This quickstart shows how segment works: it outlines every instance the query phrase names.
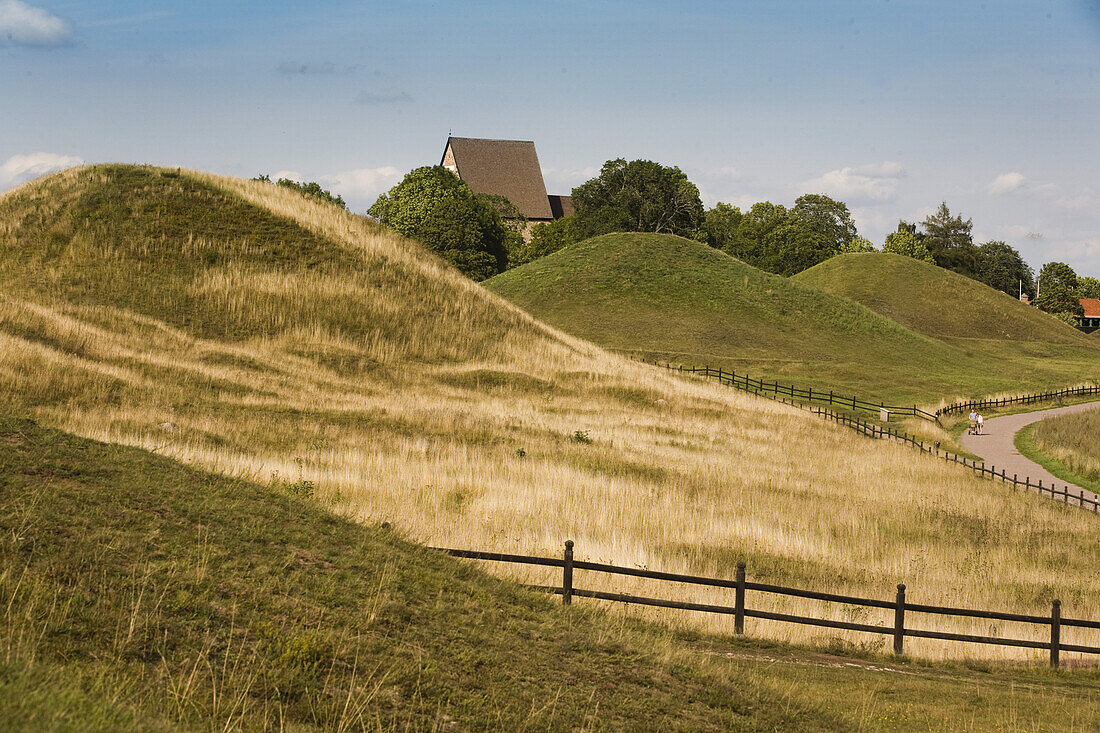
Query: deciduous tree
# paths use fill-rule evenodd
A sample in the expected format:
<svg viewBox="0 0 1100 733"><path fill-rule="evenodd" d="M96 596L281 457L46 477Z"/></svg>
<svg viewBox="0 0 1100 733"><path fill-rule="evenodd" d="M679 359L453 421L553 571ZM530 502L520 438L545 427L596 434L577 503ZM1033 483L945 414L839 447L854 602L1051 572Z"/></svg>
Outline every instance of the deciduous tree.
<svg viewBox="0 0 1100 733"><path fill-rule="evenodd" d="M508 232L494 206L473 193L463 181L441 166L416 168L387 193L381 195L367 212L378 221L406 236L418 240L447 260L472 279L483 280L504 270L507 265L506 241Z"/></svg>
<svg viewBox="0 0 1100 733"><path fill-rule="evenodd" d="M605 162L600 175L573 189L572 199L576 212L575 228L577 237L582 239L612 232L646 232L669 233L687 237L692 236L702 223L704 212L698 190L678 167L667 167L651 161L617 159Z"/></svg>
<svg viewBox="0 0 1100 733"><path fill-rule="evenodd" d="M1038 287L1039 292L1033 303L1044 311L1057 315L1062 314L1079 317L1083 315L1083 308L1080 302L1078 291L1079 285L1077 275L1069 265L1059 262L1052 262L1044 265L1040 271Z"/></svg>
<svg viewBox="0 0 1100 733"><path fill-rule="evenodd" d="M914 232L911 231L901 222L898 231L887 235L884 243L883 252L901 255L909 257L932 264L937 263L927 248Z"/></svg>
<svg viewBox="0 0 1100 733"><path fill-rule="evenodd" d="M989 241L978 246L978 265L977 280L1014 297L1018 296L1021 288L1030 297L1034 297L1034 273L1023 259L1019 252L1002 241Z"/></svg>

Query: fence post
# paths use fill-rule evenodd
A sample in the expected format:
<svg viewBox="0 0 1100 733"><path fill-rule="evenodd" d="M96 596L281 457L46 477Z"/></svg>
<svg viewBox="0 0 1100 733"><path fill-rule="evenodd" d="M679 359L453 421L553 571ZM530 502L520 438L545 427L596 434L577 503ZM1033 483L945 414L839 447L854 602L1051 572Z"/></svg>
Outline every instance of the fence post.
<svg viewBox="0 0 1100 733"><path fill-rule="evenodd" d="M573 552L574 542L568 539L565 544L563 571L563 596L562 601L563 605L570 605L572 596L573 586Z"/></svg>
<svg viewBox="0 0 1100 733"><path fill-rule="evenodd" d="M1060 629L1060 619L1061 615L1060 604L1060 600L1056 599L1052 601L1050 663L1052 668L1059 668Z"/></svg>
<svg viewBox="0 0 1100 733"><path fill-rule="evenodd" d="M898 583L897 590L893 645L894 654L899 656L903 654L904 624L905 596L905 590L906 586Z"/></svg>
<svg viewBox="0 0 1100 733"><path fill-rule="evenodd" d="M745 562L739 562L737 566L735 598L735 633L739 635L744 634L745 594L745 586L746 566Z"/></svg>

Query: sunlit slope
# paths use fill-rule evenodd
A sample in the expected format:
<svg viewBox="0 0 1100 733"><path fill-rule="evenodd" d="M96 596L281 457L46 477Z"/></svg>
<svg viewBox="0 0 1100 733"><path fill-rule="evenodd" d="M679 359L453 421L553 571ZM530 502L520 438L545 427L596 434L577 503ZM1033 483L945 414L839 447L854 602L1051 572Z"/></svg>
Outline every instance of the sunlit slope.
<svg viewBox="0 0 1100 733"><path fill-rule="evenodd" d="M834 257L794 276L793 280L823 291L851 299L919 333L938 339L984 339L1090 347L1087 337L1079 331L1039 310L984 284L945 269L904 256L881 253L852 253Z"/></svg>
<svg viewBox="0 0 1100 733"><path fill-rule="evenodd" d="M526 342L541 330L486 296L480 289L409 241L396 238L366 221L273 185L156 168L115 165L77 168L33 182L0 197L0 289L7 296L32 298L43 304L94 306L157 319L195 337L233 342L284 337L341 350L344 346L379 364L416 360L459 360L499 351L500 343Z"/></svg>
<svg viewBox="0 0 1100 733"><path fill-rule="evenodd" d="M588 607L567 615L559 604L478 572L466 563L406 543L391 531L335 517L313 502L251 483L197 472L145 451L100 444L0 415L0 585L5 611L0 618L5 652L0 664L0 727L6 730L130 730L205 729L382 730L574 728L597 725L611 729L837 729L841 721L806 709L804 694L791 701L749 675L723 672L703 655L688 656L655 635L634 631Z"/></svg>
<svg viewBox="0 0 1100 733"><path fill-rule="evenodd" d="M217 472L278 486L312 481L319 496L362 521L387 521L419 542L505 551L558 553L565 538L576 539L579 557L723 576L743 557L755 579L878 597L904 580L922 601L1046 612L1053 592L1079 615L1100 615L1095 519L976 480L966 472L897 447L872 442L789 408L704 382L684 380L564 335L462 277L419 247L352 215L275 186L194 173L118 167L83 169L49 177L0 197L0 408L82 436L144 448ZM130 204L100 218L75 216L68 207L84 202L131 200L164 190L163 208ZM249 219L290 228L245 244L226 207ZM758 631L825 644L824 631L761 624ZM855 306L849 306L902 342L930 342ZM914 641L912 653L930 656L970 652L936 642ZM773 610L839 614L804 600L776 601ZM156 225L177 209L196 210L185 226L157 232ZM675 620L729 631L726 620L687 616ZM966 620L943 623L945 630L983 632ZM111 262L131 273L121 293ZM216 242L189 256L199 233ZM988 649L976 653L1020 657L1028 652ZM846 366L839 360L821 363L822 371ZM279 255L294 246L310 257ZM223 234L204 228L224 219Z"/></svg>
<svg viewBox="0 0 1100 733"><path fill-rule="evenodd" d="M568 332L613 349L680 362L721 364L838 389L858 387L895 397L918 398L936 390L955 390L945 375L964 356L945 345L919 335L855 303L757 269L702 244L669 235L623 233L593 238L493 278L484 285L541 319Z"/></svg>

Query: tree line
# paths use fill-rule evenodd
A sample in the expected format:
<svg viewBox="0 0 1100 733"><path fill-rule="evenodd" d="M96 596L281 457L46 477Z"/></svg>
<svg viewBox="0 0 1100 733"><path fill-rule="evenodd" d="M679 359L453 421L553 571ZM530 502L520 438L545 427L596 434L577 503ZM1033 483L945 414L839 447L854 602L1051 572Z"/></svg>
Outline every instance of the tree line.
<svg viewBox="0 0 1100 733"><path fill-rule="evenodd" d="M672 234L700 241L764 271L791 276L839 254L880 250L859 234L847 205L824 194L803 194L789 207L764 200L745 210L722 201L705 210L698 189L679 168L645 160L607 160L599 174L571 191L575 214L529 228L519 211L504 197L473 193L463 181L442 166L416 168L372 205L367 215L404 235L424 243L472 279L479 281L587 238L615 232L651 232ZM902 220L882 244L881 251L911 257L959 273L1015 297L1025 293L1039 307L1071 322L1082 313L1079 297L1100 297L1100 280L1078 276L1066 263L1052 262L1043 266L1038 279L1017 250L1002 240L974 243L971 220L951 212L945 201L920 223ZM279 185L292 184L312 196L316 185L279 181Z"/></svg>

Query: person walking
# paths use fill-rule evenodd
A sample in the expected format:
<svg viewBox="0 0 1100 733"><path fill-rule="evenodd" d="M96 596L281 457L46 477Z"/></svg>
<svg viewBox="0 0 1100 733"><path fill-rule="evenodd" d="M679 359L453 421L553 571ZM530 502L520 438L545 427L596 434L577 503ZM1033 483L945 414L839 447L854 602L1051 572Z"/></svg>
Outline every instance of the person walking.
<svg viewBox="0 0 1100 733"><path fill-rule="evenodd" d="M972 410L969 415L968 434L974 434L976 430L977 426L977 414L975 410Z"/></svg>
<svg viewBox="0 0 1100 733"><path fill-rule="evenodd" d="M984 419L983 415L979 413L976 418L977 422L977 431L979 435L983 434L984 423Z"/></svg>

